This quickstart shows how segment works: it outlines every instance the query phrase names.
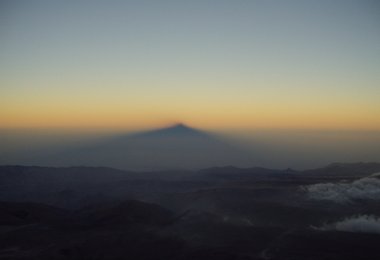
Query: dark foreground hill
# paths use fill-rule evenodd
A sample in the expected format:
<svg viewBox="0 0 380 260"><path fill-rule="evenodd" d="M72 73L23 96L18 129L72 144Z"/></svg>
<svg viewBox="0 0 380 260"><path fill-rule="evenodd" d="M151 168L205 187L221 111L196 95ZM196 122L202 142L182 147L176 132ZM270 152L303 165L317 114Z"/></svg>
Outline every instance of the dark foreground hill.
<svg viewBox="0 0 380 260"><path fill-rule="evenodd" d="M378 249L379 234L374 234L332 231L319 231L308 228L288 229L284 227L247 225L214 219L205 217L195 220L196 216L176 215L171 212L157 205L135 201L126 201L122 203L106 207L94 207L73 211L44 206L39 204L19 203L0 203L2 211L1 218L6 214L18 220L11 223L0 222L0 259L160 259L285 259L378 259L380 255ZM55 215L58 211L62 211L64 217L46 217L32 218L27 215Z"/></svg>
<svg viewBox="0 0 380 260"><path fill-rule="evenodd" d="M199 259L283 259L287 260L322 259L380 259L378 244L380 237L380 164L372 163L336 164L309 171L277 170L258 168L215 167L195 172L152 172L142 173L121 171L108 168L76 167L60 168L18 166L0 166L0 259L178 259L182 260Z"/></svg>

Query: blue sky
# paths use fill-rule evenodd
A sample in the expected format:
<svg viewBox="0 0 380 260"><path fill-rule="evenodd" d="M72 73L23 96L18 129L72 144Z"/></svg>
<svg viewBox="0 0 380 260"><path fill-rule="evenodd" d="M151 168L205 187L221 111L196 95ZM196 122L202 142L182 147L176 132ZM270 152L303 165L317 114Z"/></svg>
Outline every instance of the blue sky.
<svg viewBox="0 0 380 260"><path fill-rule="evenodd" d="M380 129L380 4L376 1L1 1L0 35L1 103L0 121L3 127L92 127L135 128L163 124L174 121L184 121L194 125L215 128L239 127L244 128L285 128Z"/></svg>

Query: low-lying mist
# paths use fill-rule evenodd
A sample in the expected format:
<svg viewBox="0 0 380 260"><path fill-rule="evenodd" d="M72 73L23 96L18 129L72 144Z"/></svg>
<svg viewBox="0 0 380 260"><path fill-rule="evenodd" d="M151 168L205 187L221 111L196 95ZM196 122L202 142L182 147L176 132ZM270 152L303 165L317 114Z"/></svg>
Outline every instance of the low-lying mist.
<svg viewBox="0 0 380 260"><path fill-rule="evenodd" d="M371 215L361 215L357 216L353 216L334 223L326 224L321 227L319 227L315 228L315 229L323 231L328 231L333 230L349 232L360 233L373 233L380 234L380 220L378 217Z"/></svg>
<svg viewBox="0 0 380 260"><path fill-rule="evenodd" d="M332 201L338 203L349 203L353 202L357 200L372 200L376 201L380 200L380 179L376 177L379 175L375 174L369 177L365 177L351 182L329 183L321 183L310 185L303 188L307 191L308 195L311 199L318 200L323 200Z"/></svg>

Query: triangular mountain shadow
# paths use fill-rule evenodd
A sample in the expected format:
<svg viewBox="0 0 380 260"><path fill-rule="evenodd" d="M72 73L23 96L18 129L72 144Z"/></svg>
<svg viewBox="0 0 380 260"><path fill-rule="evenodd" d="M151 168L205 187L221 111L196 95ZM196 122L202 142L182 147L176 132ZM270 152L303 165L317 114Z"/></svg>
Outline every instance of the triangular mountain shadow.
<svg viewBox="0 0 380 260"><path fill-rule="evenodd" d="M139 139L143 139L147 138L150 139L165 138L180 139L192 137L203 138L215 138L213 134L194 128L188 126L182 123L181 123L168 127L151 130L139 132L138 133L116 136L112 138L114 142L122 142L126 140L129 141ZM110 140L106 141L109 142Z"/></svg>
<svg viewBox="0 0 380 260"><path fill-rule="evenodd" d="M207 133L201 131L194 128L192 128L182 123L180 123L174 125L170 127L153 130L137 134L136 136L145 137L155 137L174 136L178 136L185 135L189 136L191 135L195 136L196 135L200 136L201 135L205 136L206 134Z"/></svg>
<svg viewBox="0 0 380 260"><path fill-rule="evenodd" d="M146 170L179 169L198 169L213 166L221 166L231 164L242 166L249 166L254 164L248 152L243 149L232 144L211 133L189 127L183 124L177 124L170 127L138 133L118 136L82 147L74 147L66 151L55 158L59 164L68 165L103 166L114 167L122 169Z"/></svg>

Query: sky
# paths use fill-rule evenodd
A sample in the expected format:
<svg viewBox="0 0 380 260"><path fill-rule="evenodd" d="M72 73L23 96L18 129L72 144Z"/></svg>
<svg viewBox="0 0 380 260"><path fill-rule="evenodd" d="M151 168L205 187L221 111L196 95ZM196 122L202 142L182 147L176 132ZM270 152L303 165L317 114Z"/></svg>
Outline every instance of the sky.
<svg viewBox="0 0 380 260"><path fill-rule="evenodd" d="M180 122L196 127L211 129L310 129L380 131L380 5L378 1L356 0L281 1L215 0L171 1L167 0L105 1L12 1L0 0L0 129L28 128L93 129L142 129Z"/></svg>

